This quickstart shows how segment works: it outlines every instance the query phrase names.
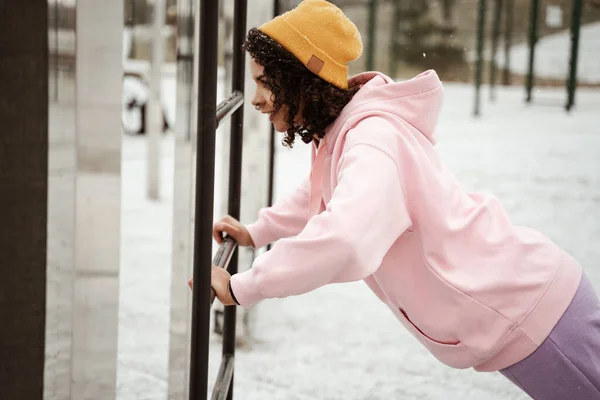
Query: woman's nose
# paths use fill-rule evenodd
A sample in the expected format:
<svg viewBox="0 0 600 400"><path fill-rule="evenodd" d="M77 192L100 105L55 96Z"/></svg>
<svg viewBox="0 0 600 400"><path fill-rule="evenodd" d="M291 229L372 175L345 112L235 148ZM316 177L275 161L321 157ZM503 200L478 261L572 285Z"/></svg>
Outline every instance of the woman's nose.
<svg viewBox="0 0 600 400"><path fill-rule="evenodd" d="M252 100L251 103L254 107L256 110L260 110L262 107L264 103L259 98L255 96Z"/></svg>
<svg viewBox="0 0 600 400"><path fill-rule="evenodd" d="M251 103L253 106L257 106L260 102L260 99L259 94L257 88L255 88L253 95L251 99Z"/></svg>

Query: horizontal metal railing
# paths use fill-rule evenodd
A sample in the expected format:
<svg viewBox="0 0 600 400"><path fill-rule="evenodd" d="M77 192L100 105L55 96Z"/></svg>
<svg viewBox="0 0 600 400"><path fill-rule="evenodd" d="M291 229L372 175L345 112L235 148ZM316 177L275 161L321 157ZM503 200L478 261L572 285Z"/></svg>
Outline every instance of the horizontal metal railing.
<svg viewBox="0 0 600 400"><path fill-rule="evenodd" d="M228 98L224 100L217 106L216 115L216 124L217 128L221 126L222 123L242 105L244 100L244 94L240 91L234 91Z"/></svg>
<svg viewBox="0 0 600 400"><path fill-rule="evenodd" d="M217 267L227 269L227 268L236 248L236 243L231 237L227 237L223 239L223 240L218 250L213 259L213 264ZM212 305L216 296L215 292L211 287L211 294L210 303L212 307Z"/></svg>

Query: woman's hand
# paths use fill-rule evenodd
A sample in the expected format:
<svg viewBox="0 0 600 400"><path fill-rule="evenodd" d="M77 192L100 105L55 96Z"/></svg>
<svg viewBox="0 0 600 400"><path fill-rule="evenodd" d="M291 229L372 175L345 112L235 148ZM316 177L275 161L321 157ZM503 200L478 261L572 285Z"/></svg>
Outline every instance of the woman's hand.
<svg viewBox="0 0 600 400"><path fill-rule="evenodd" d="M234 239L239 246L246 247L250 246L254 248L254 244L248 230L237 220L230 216L226 216L213 225L213 238L220 244L222 241L224 234L226 234Z"/></svg>
<svg viewBox="0 0 600 400"><path fill-rule="evenodd" d="M211 287L215 292L217 297L222 304L226 306L237 305L235 301L232 297L229 288L229 284L231 276L225 269L217 267L213 265L211 275ZM189 287L193 289L193 280L191 278L188 282Z"/></svg>

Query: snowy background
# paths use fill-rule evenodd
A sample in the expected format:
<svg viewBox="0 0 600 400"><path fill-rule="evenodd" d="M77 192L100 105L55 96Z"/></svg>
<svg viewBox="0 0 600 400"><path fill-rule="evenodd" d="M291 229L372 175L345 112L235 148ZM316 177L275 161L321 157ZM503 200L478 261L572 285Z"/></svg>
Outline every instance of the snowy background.
<svg viewBox="0 0 600 400"><path fill-rule="evenodd" d="M569 74L570 42L566 33L563 31L540 38L536 46L534 70L537 77L545 78L565 79ZM600 58L598 54L600 47L600 22L596 22L581 26L578 66L579 82L589 84L600 84ZM511 47L510 56L510 66L511 72L522 75L527 75L529 48L528 43L522 43ZM497 55L497 61L500 68L506 64L504 52L499 51ZM491 56L488 50L487 59Z"/></svg>
<svg viewBox="0 0 600 400"><path fill-rule="evenodd" d="M257 308L255 336L251 346L239 349L236 356L235 397L239 399L303 400L308 399L444 399L468 400L526 399L499 374L454 370L439 363L414 339L362 283L327 286L304 296L262 302ZM576 108L569 115L563 109L565 89L534 90L534 104L525 106L523 88L499 88L497 103L484 103L482 119L471 118L473 91L472 86L447 83L446 100L439 128L439 150L444 160L462 181L465 189L491 191L501 199L516 223L528 225L544 232L580 260L596 288L600 292L600 248L597 244L600 236L600 90L579 89ZM118 400L162 400L167 398L170 281L174 142L171 134L162 139L162 196L159 202L148 201L145 194L146 146L144 137L123 136L121 306L120 310ZM309 172L310 150L299 142L295 149L277 148L276 198L287 193ZM214 382L220 361L221 346L218 336L211 339L210 384ZM585 47L590 38L582 40L582 59L598 60L599 48ZM536 67L550 75L557 65L541 55ZM597 80L600 68L582 69L589 81ZM174 83L167 80L163 87L174 92ZM513 58L513 65L526 65Z"/></svg>

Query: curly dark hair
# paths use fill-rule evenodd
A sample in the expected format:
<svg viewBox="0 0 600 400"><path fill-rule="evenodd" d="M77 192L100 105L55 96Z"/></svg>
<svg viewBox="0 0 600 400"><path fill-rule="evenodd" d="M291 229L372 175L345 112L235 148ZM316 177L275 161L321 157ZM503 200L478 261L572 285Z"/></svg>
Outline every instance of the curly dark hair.
<svg viewBox="0 0 600 400"><path fill-rule="evenodd" d="M264 66L265 85L272 93L272 99L276 112L285 106L288 110L286 118L288 129L282 141L285 146L292 147L297 135L301 138L304 143L310 143L315 135L320 138L324 138L326 128L339 116L342 110L352 98L359 88L341 89L324 80L306 68L304 64L277 42L264 33L253 27L249 32L243 47L259 65ZM294 121L298 111L302 110L300 121Z"/></svg>

